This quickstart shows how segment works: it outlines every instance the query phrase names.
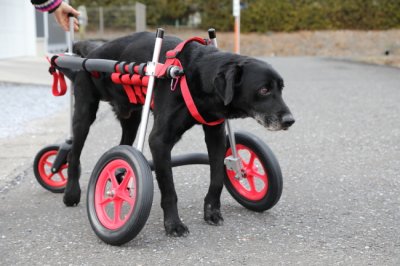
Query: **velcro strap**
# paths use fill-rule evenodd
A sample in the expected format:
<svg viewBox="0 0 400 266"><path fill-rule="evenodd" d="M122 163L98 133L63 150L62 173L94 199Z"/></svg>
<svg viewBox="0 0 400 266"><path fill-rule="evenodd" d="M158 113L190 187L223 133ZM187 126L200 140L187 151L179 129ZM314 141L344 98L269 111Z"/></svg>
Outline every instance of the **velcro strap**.
<svg viewBox="0 0 400 266"><path fill-rule="evenodd" d="M145 67L148 65L145 63L141 63L139 66L138 73L140 76L144 76L146 74L145 69Z"/></svg>
<svg viewBox="0 0 400 266"><path fill-rule="evenodd" d="M134 67L136 63L134 62L132 62L126 65L125 66L125 71L130 74L134 74Z"/></svg>

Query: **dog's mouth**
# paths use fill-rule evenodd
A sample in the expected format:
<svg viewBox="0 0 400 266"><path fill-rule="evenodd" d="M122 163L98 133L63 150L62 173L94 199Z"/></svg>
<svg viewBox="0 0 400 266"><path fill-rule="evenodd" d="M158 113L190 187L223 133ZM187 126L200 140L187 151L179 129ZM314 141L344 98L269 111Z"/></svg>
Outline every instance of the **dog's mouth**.
<svg viewBox="0 0 400 266"><path fill-rule="evenodd" d="M285 115L280 118L276 115L272 116L264 116L259 114L255 114L257 115L254 115L254 119L261 125L265 127L266 129L271 131L288 130L289 128L294 122L293 116L290 114Z"/></svg>

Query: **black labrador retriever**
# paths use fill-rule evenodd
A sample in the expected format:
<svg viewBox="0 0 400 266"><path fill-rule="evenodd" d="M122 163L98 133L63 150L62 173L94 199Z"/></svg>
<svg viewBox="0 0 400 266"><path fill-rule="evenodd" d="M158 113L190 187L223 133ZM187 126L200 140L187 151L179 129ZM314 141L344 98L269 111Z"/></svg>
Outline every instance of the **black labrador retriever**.
<svg viewBox="0 0 400 266"><path fill-rule="evenodd" d="M294 123L294 119L282 98L283 79L268 63L248 57L220 51L214 47L192 42L187 44L178 57L182 64L192 96L200 113L206 121L213 121L222 118L226 119L252 117L269 130L286 130ZM83 70L74 74L75 96L75 110L73 118L73 144L69 157L68 180L64 196L64 203L68 206L77 205L80 200L79 170L80 156L91 125L95 120L99 101L109 101L122 127L121 145L132 145L136 136L141 117L142 106L131 104L121 85L115 85L105 73L100 79ZM177 206L177 196L174 185L171 164L171 150L185 132L198 122L190 114L183 100L180 90L171 91L171 82L167 79L156 79L154 93L154 125L149 137L149 143L154 163L156 176L161 193L161 203L164 213L164 224L167 235L184 236L189 232L179 217ZM97 58L131 62L146 62L151 61L156 34L148 33L136 33L129 36L120 38L98 46L90 42L79 42L74 45L74 52L86 58ZM204 219L208 224L221 225L223 220L220 210L220 197L223 186L225 146L225 134L224 123L216 126L203 125L210 162L211 176L211 183L204 201ZM182 41L178 38L166 36L163 41L160 62L164 62L166 53Z"/></svg>

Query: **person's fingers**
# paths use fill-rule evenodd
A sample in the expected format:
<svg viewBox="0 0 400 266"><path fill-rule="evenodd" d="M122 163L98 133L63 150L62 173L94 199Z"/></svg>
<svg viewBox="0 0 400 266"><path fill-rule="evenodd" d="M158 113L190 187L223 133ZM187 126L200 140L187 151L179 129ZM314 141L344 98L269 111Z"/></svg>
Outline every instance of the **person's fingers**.
<svg viewBox="0 0 400 266"><path fill-rule="evenodd" d="M72 14L76 19L80 14L80 12L79 12L70 6L67 6L69 7L65 9L65 11L68 15L69 13Z"/></svg>
<svg viewBox="0 0 400 266"><path fill-rule="evenodd" d="M55 18L57 22L61 27L64 31L69 31L69 16L67 15L72 14L74 17L74 29L75 31L79 30L79 23L77 19L77 18L80 14L79 12L64 2L62 2L62 3L59 7L54 13Z"/></svg>
<svg viewBox="0 0 400 266"><path fill-rule="evenodd" d="M62 25L63 30L65 31L69 31L69 23L66 21L64 21Z"/></svg>
<svg viewBox="0 0 400 266"><path fill-rule="evenodd" d="M69 23L68 25L68 20L64 20L66 19L62 17L61 19L60 17L56 15L55 18L56 21L61 27L64 31L68 31L69 29L68 30L69 26L68 28Z"/></svg>
<svg viewBox="0 0 400 266"><path fill-rule="evenodd" d="M70 27L69 24L69 18L70 17L66 16L62 19L61 23L59 23L62 27L64 31L68 31L70 30L69 27ZM78 31L79 29L79 23L77 19L75 17L74 20L74 31Z"/></svg>
<svg viewBox="0 0 400 266"><path fill-rule="evenodd" d="M71 13L75 16L73 17L78 17L80 14L81 13L76 10L72 8L72 11L69 13Z"/></svg>
<svg viewBox="0 0 400 266"><path fill-rule="evenodd" d="M74 30L77 31L79 30L79 22L77 18L74 18Z"/></svg>

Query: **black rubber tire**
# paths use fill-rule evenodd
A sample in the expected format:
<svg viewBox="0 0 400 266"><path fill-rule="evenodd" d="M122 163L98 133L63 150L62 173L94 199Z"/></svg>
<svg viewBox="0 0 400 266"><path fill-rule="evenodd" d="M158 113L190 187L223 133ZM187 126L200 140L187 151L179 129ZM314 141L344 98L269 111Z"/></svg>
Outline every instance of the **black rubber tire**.
<svg viewBox="0 0 400 266"><path fill-rule="evenodd" d="M44 177L40 174L40 170L38 169L42 166L39 165L42 158L42 157L46 155L46 153L53 151L56 152L60 149L60 145L54 144L55 145L50 145L45 147L38 152L35 157L33 165L34 174L39 184L44 188L54 193L63 193L65 189L65 186L59 187L55 187L48 184L43 180Z"/></svg>
<svg viewBox="0 0 400 266"><path fill-rule="evenodd" d="M154 189L152 173L149 165L145 157L137 150L131 146L121 145L113 148L108 151L100 158L95 167L90 178L87 195L87 211L89 220L92 228L98 237L105 242L111 245L121 245L130 241L139 233L144 226L149 216L152 205ZM133 211L122 226L114 230L105 227L100 221L96 212L95 201L96 186L100 175L103 169L114 160L122 160L126 162L134 172L136 179L136 199L133 207Z"/></svg>
<svg viewBox="0 0 400 266"><path fill-rule="evenodd" d="M282 194L283 182L280 166L275 156L269 147L260 139L256 136L247 132L235 132L236 145L241 144L245 146L250 150L256 154L260 162L263 166L268 176L268 188L264 197L256 201L250 200L239 193L232 184L227 174L226 168L225 167L224 184L228 191L237 202L248 209L258 212L262 212L271 208L278 202ZM227 152L230 148L230 144L227 136Z"/></svg>

